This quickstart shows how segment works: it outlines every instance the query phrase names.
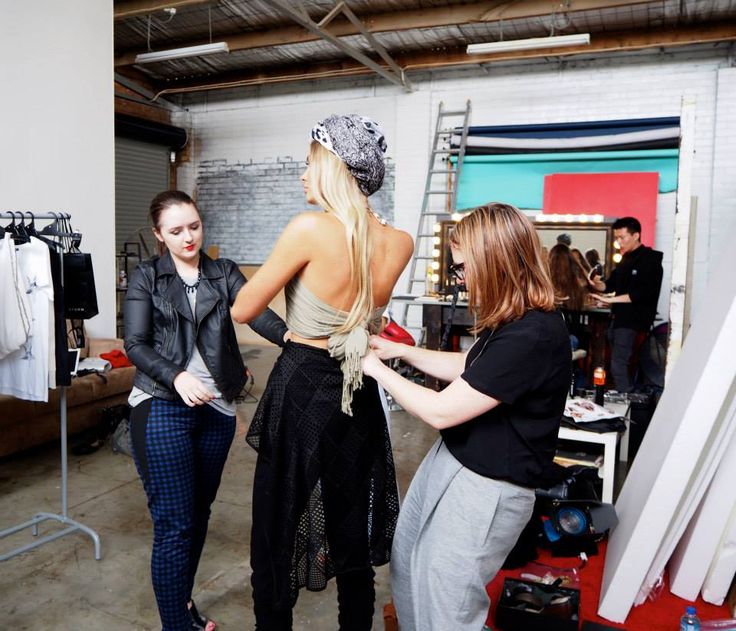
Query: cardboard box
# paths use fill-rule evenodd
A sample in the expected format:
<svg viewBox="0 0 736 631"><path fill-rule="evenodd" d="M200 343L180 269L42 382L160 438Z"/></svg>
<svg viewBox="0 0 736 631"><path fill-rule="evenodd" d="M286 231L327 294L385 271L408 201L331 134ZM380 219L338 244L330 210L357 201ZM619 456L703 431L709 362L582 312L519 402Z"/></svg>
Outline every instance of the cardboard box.
<svg viewBox="0 0 736 631"><path fill-rule="evenodd" d="M506 578L504 582L502 593L496 609L495 624L500 631L578 631L579 623L580 590L565 588L523 580Z"/></svg>

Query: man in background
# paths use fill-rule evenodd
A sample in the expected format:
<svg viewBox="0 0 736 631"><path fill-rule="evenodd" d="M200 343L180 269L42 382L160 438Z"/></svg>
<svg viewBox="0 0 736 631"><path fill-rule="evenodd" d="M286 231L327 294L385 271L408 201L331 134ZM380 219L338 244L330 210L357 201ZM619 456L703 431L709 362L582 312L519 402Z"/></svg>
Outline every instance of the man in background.
<svg viewBox="0 0 736 631"><path fill-rule="evenodd" d="M612 321L608 334L611 351L611 372L616 389L621 392L631 392L632 386L629 370L636 339L638 335L649 331L655 318L663 274L662 253L642 244L640 223L635 217L624 217L617 220L612 226L615 241L619 244L622 259L604 282L592 271L588 282L595 290L615 295L596 295L595 299L602 306L609 305L612 313Z"/></svg>

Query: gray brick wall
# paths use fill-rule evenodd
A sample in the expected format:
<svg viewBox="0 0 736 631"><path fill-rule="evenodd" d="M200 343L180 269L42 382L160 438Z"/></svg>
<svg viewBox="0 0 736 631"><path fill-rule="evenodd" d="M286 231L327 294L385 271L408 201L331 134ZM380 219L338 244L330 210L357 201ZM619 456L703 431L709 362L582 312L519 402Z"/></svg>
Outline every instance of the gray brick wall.
<svg viewBox="0 0 736 631"><path fill-rule="evenodd" d="M260 264L265 261L280 233L293 216L305 210L317 210L306 202L299 178L306 166L304 161L297 161L289 156L277 159L246 163L231 163L223 159L199 161L196 184L196 196L206 230L206 245L215 244L220 247L220 256L231 259L240 264ZM382 189L370 198L371 206L389 221L393 221L395 170L393 162L389 159L387 163L386 175Z"/></svg>

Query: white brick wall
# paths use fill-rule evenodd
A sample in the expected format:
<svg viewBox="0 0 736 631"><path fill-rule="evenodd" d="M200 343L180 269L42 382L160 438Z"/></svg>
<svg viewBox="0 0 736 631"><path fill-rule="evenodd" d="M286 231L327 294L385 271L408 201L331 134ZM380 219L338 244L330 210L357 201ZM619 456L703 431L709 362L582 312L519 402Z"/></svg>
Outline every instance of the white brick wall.
<svg viewBox="0 0 736 631"><path fill-rule="evenodd" d="M719 259L727 255L733 258L733 249L736 236L736 68L723 68L718 71L717 90L717 102L715 116L713 156L712 204L710 210L711 224L709 250L712 254L711 265L717 264Z"/></svg>
<svg viewBox="0 0 736 631"><path fill-rule="evenodd" d="M384 128L396 169L395 196L395 224L414 234L420 209L430 142L439 101L451 109L462 108L469 97L472 101L474 125L517 124L672 116L678 116L683 96L696 99L696 131L692 191L698 198L693 303L697 305L704 292L709 269L725 246L725 224L736 225L736 185L733 167L736 160L736 74L725 51L703 51L660 54L638 54L594 60L539 62L425 74L411 79L416 91L408 93L377 78L253 88L206 94L188 102L190 111L178 121L185 126L191 121L195 146L194 161L179 170L179 187L192 192L201 161L223 159L232 162L266 161L290 156L300 161L307 150L309 130L314 121L331 113L361 112L376 118ZM670 247L673 216L661 216L657 233L665 247Z"/></svg>

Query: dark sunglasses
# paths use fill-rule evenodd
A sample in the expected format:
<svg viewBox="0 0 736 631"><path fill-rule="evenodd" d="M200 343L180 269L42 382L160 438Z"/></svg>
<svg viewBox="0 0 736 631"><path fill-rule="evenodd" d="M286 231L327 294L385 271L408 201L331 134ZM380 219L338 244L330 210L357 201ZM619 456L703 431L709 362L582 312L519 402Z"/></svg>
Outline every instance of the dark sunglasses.
<svg viewBox="0 0 736 631"><path fill-rule="evenodd" d="M464 261L459 263L451 264L449 268L450 273L454 275L459 281L463 281L465 278L465 265Z"/></svg>

